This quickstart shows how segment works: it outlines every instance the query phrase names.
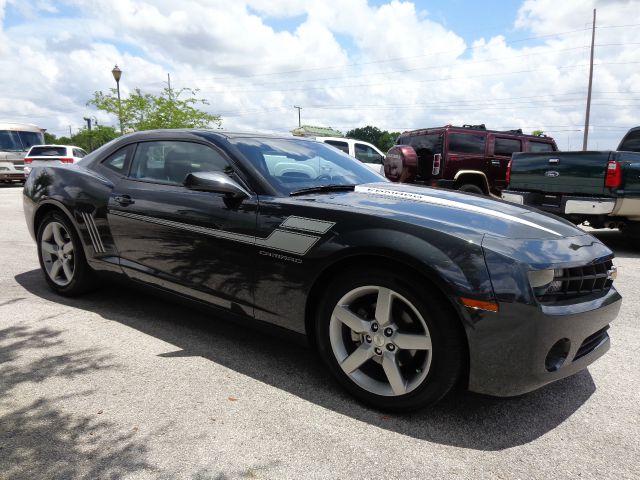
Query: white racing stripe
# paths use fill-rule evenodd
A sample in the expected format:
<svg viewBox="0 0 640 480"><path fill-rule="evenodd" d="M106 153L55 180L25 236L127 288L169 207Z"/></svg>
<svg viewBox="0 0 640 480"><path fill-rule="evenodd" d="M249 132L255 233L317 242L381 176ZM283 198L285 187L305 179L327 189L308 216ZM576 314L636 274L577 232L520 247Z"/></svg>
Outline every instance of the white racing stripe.
<svg viewBox="0 0 640 480"><path fill-rule="evenodd" d="M109 210L109 214L145 222L188 231L205 235L257 246L303 256L316 244L320 237L303 233L286 230L278 228L271 232L268 237L264 238L205 227L143 215L115 210ZM290 217L280 225L290 228L296 228L300 230L319 231L321 227L326 233L335 223L299 217L294 217L297 221L288 223ZM296 222L307 228L295 227Z"/></svg>
<svg viewBox="0 0 640 480"><path fill-rule="evenodd" d="M336 223L332 222L307 218L295 216L289 216L280 226L297 230L308 231L316 233L323 234L330 230Z"/></svg>
<svg viewBox="0 0 640 480"><path fill-rule="evenodd" d="M95 252L98 253L105 253L106 251L102 242L100 235L93 219L92 215L88 213L80 212L80 213L86 226Z"/></svg>
<svg viewBox="0 0 640 480"><path fill-rule="evenodd" d="M360 193L377 195L400 198L447 207L463 210L506 220L522 224L534 228L551 233L558 236L564 235L540 225L516 216L507 214L486 208L455 201L416 193L390 190L372 187L362 186L355 186L355 192Z"/></svg>

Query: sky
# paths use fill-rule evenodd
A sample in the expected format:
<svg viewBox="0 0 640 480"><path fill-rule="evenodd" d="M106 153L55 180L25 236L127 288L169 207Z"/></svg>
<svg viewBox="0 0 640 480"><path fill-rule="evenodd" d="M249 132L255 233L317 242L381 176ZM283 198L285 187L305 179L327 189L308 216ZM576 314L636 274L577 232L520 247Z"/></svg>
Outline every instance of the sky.
<svg viewBox="0 0 640 480"><path fill-rule="evenodd" d="M584 127L593 9L597 10L593 88L589 149L614 149L628 128L640 124L640 0L418 0L180 0L0 0L0 120L34 123L61 137L84 126L83 117L95 117L99 124L117 126L117 119L86 104L95 91L106 91L116 86L110 70L117 64L122 70L121 91L124 96L135 88L157 95L165 86L170 73L172 88L198 88L198 96L208 101L201 109L221 116L224 129L287 133L298 125L297 105L301 107L302 124L330 126L344 132L370 124L384 130L399 131L453 124L483 124L492 129L542 130L555 138L561 150L581 149Z"/></svg>

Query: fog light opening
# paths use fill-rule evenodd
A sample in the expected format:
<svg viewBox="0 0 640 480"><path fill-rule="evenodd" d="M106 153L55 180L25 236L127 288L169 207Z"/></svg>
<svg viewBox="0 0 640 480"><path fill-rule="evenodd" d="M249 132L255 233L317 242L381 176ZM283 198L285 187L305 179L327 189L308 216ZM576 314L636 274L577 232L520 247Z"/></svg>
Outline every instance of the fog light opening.
<svg viewBox="0 0 640 480"><path fill-rule="evenodd" d="M545 362L545 367L548 372L552 372L556 371L561 368L568 356L571 345L570 339L564 338L555 343L547 355Z"/></svg>

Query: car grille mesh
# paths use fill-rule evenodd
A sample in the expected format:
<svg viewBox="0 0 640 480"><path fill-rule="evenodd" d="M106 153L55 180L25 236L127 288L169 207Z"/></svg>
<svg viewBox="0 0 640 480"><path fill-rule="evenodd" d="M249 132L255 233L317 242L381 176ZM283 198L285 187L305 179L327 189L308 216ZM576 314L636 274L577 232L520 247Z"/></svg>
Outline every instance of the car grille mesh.
<svg viewBox="0 0 640 480"><path fill-rule="evenodd" d="M613 279L610 273L613 268L613 264L611 260L595 264L579 267L569 268L557 270L553 281L550 286L539 299L542 301L548 301L566 299L602 292L608 291L613 283Z"/></svg>

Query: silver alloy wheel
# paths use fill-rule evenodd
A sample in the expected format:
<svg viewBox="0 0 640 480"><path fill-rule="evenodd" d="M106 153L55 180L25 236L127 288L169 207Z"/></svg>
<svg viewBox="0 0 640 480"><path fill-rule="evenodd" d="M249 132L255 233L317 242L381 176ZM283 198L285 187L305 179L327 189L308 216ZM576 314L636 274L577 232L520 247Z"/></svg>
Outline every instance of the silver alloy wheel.
<svg viewBox="0 0 640 480"><path fill-rule="evenodd" d="M342 297L333 310L329 325L330 341L334 356L342 369L357 385L371 393L383 396L399 396L410 392L422 384L429 372L432 356L432 346L431 337L426 322L415 306L399 293L381 286L363 286L352 290Z"/></svg>
<svg viewBox="0 0 640 480"><path fill-rule="evenodd" d="M50 279L56 284L60 286L66 286L72 281L75 268L74 250L72 241L68 231L64 225L56 221L52 221L46 225L41 237L40 244L43 263L46 272Z"/></svg>

